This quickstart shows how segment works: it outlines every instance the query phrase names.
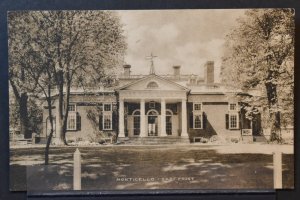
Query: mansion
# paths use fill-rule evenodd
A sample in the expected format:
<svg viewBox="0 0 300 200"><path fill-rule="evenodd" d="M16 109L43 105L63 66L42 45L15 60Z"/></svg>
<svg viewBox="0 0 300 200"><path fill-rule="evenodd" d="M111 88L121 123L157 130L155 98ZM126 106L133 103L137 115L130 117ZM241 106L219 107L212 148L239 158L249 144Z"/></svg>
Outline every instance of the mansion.
<svg viewBox="0 0 300 200"><path fill-rule="evenodd" d="M230 90L220 83L215 83L214 68L214 61L208 61L204 66L204 76L181 74L181 66L173 66L173 74L163 75L159 75L155 74L153 63L149 75L131 75L131 65L123 65L123 72L118 78L114 87L103 87L98 89L86 90L72 89L71 93L66 137L68 141L89 140L97 135L104 138L110 137L114 134L117 134L119 140L141 139L146 140L150 138L156 138L157 141L161 138L168 138L181 142L185 141L192 142L196 139L203 138L211 139L214 136L220 136L226 138L234 138L239 140L247 138L260 134L260 120L253 121L246 119L244 110L242 110L236 96L237 91ZM44 105L43 119L44 125L42 136L47 137L50 131L49 128L48 111ZM53 108L54 118L57 112L58 102L55 98ZM56 129L54 133L54 139L56 136Z"/></svg>

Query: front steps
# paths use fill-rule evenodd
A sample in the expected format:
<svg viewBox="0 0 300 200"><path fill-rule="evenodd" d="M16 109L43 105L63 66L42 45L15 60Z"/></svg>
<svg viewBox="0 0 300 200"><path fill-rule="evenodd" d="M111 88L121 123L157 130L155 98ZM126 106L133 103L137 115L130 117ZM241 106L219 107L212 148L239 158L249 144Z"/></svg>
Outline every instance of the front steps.
<svg viewBox="0 0 300 200"><path fill-rule="evenodd" d="M171 137L143 137L145 138L139 137L123 138L119 138L120 141L126 143L124 144L133 145L159 145L178 144L189 144L190 142L189 138L175 137L169 136Z"/></svg>
<svg viewBox="0 0 300 200"><path fill-rule="evenodd" d="M249 136L242 136L242 140L244 141L251 142L259 142L264 143L268 141L268 139L264 136L255 136L251 135Z"/></svg>
<svg viewBox="0 0 300 200"><path fill-rule="evenodd" d="M253 141L256 142L267 142L268 141L265 136L253 136Z"/></svg>

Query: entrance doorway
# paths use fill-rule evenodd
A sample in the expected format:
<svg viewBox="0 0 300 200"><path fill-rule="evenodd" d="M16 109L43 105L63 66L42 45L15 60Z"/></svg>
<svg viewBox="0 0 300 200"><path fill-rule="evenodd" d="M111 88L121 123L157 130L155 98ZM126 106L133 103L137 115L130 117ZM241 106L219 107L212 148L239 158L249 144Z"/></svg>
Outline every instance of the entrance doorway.
<svg viewBox="0 0 300 200"><path fill-rule="evenodd" d="M152 109L147 112L148 118L148 136L158 136L158 112L156 110Z"/></svg>

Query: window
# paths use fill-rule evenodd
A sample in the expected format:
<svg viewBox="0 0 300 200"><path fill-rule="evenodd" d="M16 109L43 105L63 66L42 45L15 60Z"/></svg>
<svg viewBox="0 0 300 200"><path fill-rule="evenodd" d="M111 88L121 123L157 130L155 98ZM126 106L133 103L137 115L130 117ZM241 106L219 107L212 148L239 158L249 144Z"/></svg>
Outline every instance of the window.
<svg viewBox="0 0 300 200"><path fill-rule="evenodd" d="M229 113L226 120L227 122L225 123L227 123L226 127L230 129L239 129L239 112L238 103L229 103L228 106Z"/></svg>
<svg viewBox="0 0 300 200"><path fill-rule="evenodd" d="M238 120L238 115L237 113L235 114L229 114L229 129L238 129L239 119Z"/></svg>
<svg viewBox="0 0 300 200"><path fill-rule="evenodd" d="M202 107L202 103L194 103L193 106L193 128L196 129L202 129L203 127L203 118Z"/></svg>
<svg viewBox="0 0 300 200"><path fill-rule="evenodd" d="M147 88L151 89L156 88L158 88L158 84L155 82L150 82L149 84L148 82Z"/></svg>
<svg viewBox="0 0 300 200"><path fill-rule="evenodd" d="M194 129L202 129L202 113L201 115L199 114L195 115L194 116Z"/></svg>
<svg viewBox="0 0 300 200"><path fill-rule="evenodd" d="M135 116L133 117L134 123L134 135L139 135L140 133L140 116Z"/></svg>
<svg viewBox="0 0 300 200"><path fill-rule="evenodd" d="M172 135L172 116L166 116L166 131L167 135Z"/></svg>
<svg viewBox="0 0 300 200"><path fill-rule="evenodd" d="M149 102L149 107L150 109L154 109L155 107L155 102Z"/></svg>
<svg viewBox="0 0 300 200"><path fill-rule="evenodd" d="M201 111L202 109L202 104L200 103L194 103L194 111Z"/></svg>
<svg viewBox="0 0 300 200"><path fill-rule="evenodd" d="M67 129L68 130L76 130L77 126L76 128L77 121L76 108L76 104L69 104L68 107L69 112L68 114Z"/></svg>
<svg viewBox="0 0 300 200"><path fill-rule="evenodd" d="M112 128L112 115L110 114L104 114L103 117L103 130L111 130Z"/></svg>
<svg viewBox="0 0 300 200"><path fill-rule="evenodd" d="M104 111L111 111L111 104L104 104Z"/></svg>
<svg viewBox="0 0 300 200"><path fill-rule="evenodd" d="M238 109L237 104L237 103L229 103L229 111L237 111L237 107Z"/></svg>
<svg viewBox="0 0 300 200"><path fill-rule="evenodd" d="M76 112L72 111L71 112L70 111L68 115L67 130L76 130Z"/></svg>
<svg viewBox="0 0 300 200"><path fill-rule="evenodd" d="M172 135L172 116L173 114L171 110L167 109L166 112L166 131L167 135Z"/></svg>
<svg viewBox="0 0 300 200"><path fill-rule="evenodd" d="M140 133L140 110L134 110L132 116L133 114L133 124L134 122L133 126L134 124L133 131L134 135L139 135Z"/></svg>
<svg viewBox="0 0 300 200"><path fill-rule="evenodd" d="M110 103L104 103L103 106L103 130L112 130L112 104Z"/></svg>
<svg viewBox="0 0 300 200"><path fill-rule="evenodd" d="M70 104L68 107L69 112L73 112L74 111L75 113L76 109L76 105L74 104Z"/></svg>

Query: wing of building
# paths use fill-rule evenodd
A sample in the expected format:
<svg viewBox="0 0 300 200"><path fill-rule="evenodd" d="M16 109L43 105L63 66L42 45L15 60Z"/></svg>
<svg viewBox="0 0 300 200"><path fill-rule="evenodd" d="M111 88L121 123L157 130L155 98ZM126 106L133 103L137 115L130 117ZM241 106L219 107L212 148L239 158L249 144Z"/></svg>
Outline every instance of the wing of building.
<svg viewBox="0 0 300 200"><path fill-rule="evenodd" d="M225 138L232 138L241 139L243 134L245 136L259 135L261 129L259 119L254 122L246 119L244 112L240 109L240 105L235 95L238 91L230 90L220 83L214 83L214 61L208 61L205 65L205 74L203 78L196 75L191 75L181 74L180 70L180 66L173 66L173 74L165 75L157 75L153 72L147 75L131 75L131 65L123 65L124 71L118 78L114 87L107 88L103 87L96 89L86 90L75 88L71 89L71 94L67 127L67 140L71 141L86 140L92 140L97 137L110 137L113 133L117 134L119 139L126 138L126 141L135 140L162 142L164 141L185 142L191 142L195 141L199 138L211 138L218 136ZM45 108L44 115L44 124L43 137L47 137L49 133L48 111ZM57 101L53 101L53 112L55 117L58 108ZM53 135L57 138L57 133Z"/></svg>

